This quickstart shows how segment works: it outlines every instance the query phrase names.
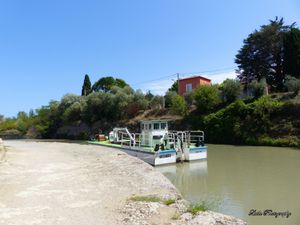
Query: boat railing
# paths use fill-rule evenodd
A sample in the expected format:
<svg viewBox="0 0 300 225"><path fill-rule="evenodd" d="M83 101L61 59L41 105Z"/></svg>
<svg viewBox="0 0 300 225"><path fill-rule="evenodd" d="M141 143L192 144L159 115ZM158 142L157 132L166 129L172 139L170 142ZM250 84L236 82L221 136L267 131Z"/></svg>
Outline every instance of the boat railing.
<svg viewBox="0 0 300 225"><path fill-rule="evenodd" d="M199 146L201 145L202 147L204 144L204 132L202 131L185 131L187 135L187 140L188 146L192 145Z"/></svg>
<svg viewBox="0 0 300 225"><path fill-rule="evenodd" d="M169 131L169 134L173 134L174 136L176 146L181 149L188 147L191 145L200 146L200 145L204 145L204 132L202 131Z"/></svg>
<svg viewBox="0 0 300 225"><path fill-rule="evenodd" d="M121 146L131 147L135 147L136 143L135 142L134 135L132 135L132 134L128 132L121 131L119 132L121 136L121 141L120 139Z"/></svg>
<svg viewBox="0 0 300 225"><path fill-rule="evenodd" d="M123 132L119 132L121 136L121 141L120 139L121 146L132 147L130 148L135 147L140 147L141 145L141 134L139 133L133 133L125 132L121 131Z"/></svg>

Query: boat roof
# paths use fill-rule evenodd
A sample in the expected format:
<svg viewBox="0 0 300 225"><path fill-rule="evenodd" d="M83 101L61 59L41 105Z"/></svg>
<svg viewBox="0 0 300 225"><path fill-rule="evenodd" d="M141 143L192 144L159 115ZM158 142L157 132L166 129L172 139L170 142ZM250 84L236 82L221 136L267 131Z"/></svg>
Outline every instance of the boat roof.
<svg viewBox="0 0 300 225"><path fill-rule="evenodd" d="M144 120L139 123L163 123L161 122L167 123L170 121L168 120Z"/></svg>

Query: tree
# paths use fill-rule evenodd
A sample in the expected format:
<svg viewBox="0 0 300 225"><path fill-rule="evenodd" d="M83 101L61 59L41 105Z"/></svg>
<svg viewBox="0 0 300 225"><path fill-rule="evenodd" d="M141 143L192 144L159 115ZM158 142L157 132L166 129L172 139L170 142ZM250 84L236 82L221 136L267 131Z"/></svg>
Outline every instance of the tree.
<svg viewBox="0 0 300 225"><path fill-rule="evenodd" d="M187 114L187 105L185 99L181 96L177 94L172 97L171 104L171 110L175 113L179 115L184 116Z"/></svg>
<svg viewBox="0 0 300 225"><path fill-rule="evenodd" d="M152 91L148 90L145 96L148 101L151 101L154 96L151 92Z"/></svg>
<svg viewBox="0 0 300 225"><path fill-rule="evenodd" d="M168 91L172 91L178 93L178 80L176 80L168 90Z"/></svg>
<svg viewBox="0 0 300 225"><path fill-rule="evenodd" d="M164 97L165 101L165 107L167 108L171 107L172 103L172 98L177 95L178 95L177 92L173 91L167 91Z"/></svg>
<svg viewBox="0 0 300 225"><path fill-rule="evenodd" d="M244 44L236 56L235 62L238 64L238 78L242 81L247 85L253 80L259 81L263 78L266 78L268 84L271 85L272 89L281 91L283 88L284 79L285 75L283 71L283 49L284 51L283 41L285 34L290 31L291 27L295 25L288 26L284 25L283 18L279 19L278 20L277 16L275 20L271 20L269 24L261 26L260 30L256 30L252 33L244 40Z"/></svg>
<svg viewBox="0 0 300 225"><path fill-rule="evenodd" d="M103 77L101 78L97 81L95 83L92 87L93 90L98 92L99 91L107 92L109 91L115 86L122 88L129 86L124 80L118 78L116 79L110 76L106 77Z"/></svg>
<svg viewBox="0 0 300 225"><path fill-rule="evenodd" d="M197 108L201 113L205 113L209 112L214 109L214 108L220 101L217 88L216 86L202 85L199 86L199 87L195 89L194 93L194 97Z"/></svg>
<svg viewBox="0 0 300 225"><path fill-rule="evenodd" d="M290 32L286 33L286 34L284 38L284 65L283 63L284 69L284 73L292 76L298 78L300 78L300 30L297 28L292 28Z"/></svg>
<svg viewBox="0 0 300 225"><path fill-rule="evenodd" d="M230 103L234 101L239 97L241 89L241 86L239 81L234 79L226 79L222 84L220 88L221 90L222 101L226 103Z"/></svg>
<svg viewBox="0 0 300 225"><path fill-rule="evenodd" d="M82 94L80 95L85 96L86 96L90 94L92 91L90 79L88 75L86 73L84 80L84 82L82 88Z"/></svg>

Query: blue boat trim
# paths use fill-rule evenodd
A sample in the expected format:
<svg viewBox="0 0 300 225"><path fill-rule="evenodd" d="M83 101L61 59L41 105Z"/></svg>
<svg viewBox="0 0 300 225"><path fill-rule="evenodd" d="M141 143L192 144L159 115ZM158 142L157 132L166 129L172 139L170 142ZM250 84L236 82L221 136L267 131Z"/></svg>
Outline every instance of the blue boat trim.
<svg viewBox="0 0 300 225"><path fill-rule="evenodd" d="M161 155L163 154L176 153L176 150L165 150L167 151L162 151L158 153Z"/></svg>
<svg viewBox="0 0 300 225"><path fill-rule="evenodd" d="M207 151L207 146L204 146L204 147L190 148L190 152L191 151L203 150Z"/></svg>

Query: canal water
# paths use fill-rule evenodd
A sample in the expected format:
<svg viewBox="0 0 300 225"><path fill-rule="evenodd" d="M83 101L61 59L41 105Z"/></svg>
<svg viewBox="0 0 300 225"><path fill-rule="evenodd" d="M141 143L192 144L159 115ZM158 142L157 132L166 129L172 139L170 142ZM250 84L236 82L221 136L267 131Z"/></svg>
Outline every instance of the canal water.
<svg viewBox="0 0 300 225"><path fill-rule="evenodd" d="M244 220L250 225L300 225L300 150L288 148L243 146L217 145L208 145L208 156L207 160L188 163L178 163L175 165L171 165L156 167L156 169L164 174L181 192L184 198L193 203L205 202L211 210L235 216ZM287 212L288 218L281 216L275 217L274 212ZM256 210L256 215L249 215L252 210Z"/></svg>

